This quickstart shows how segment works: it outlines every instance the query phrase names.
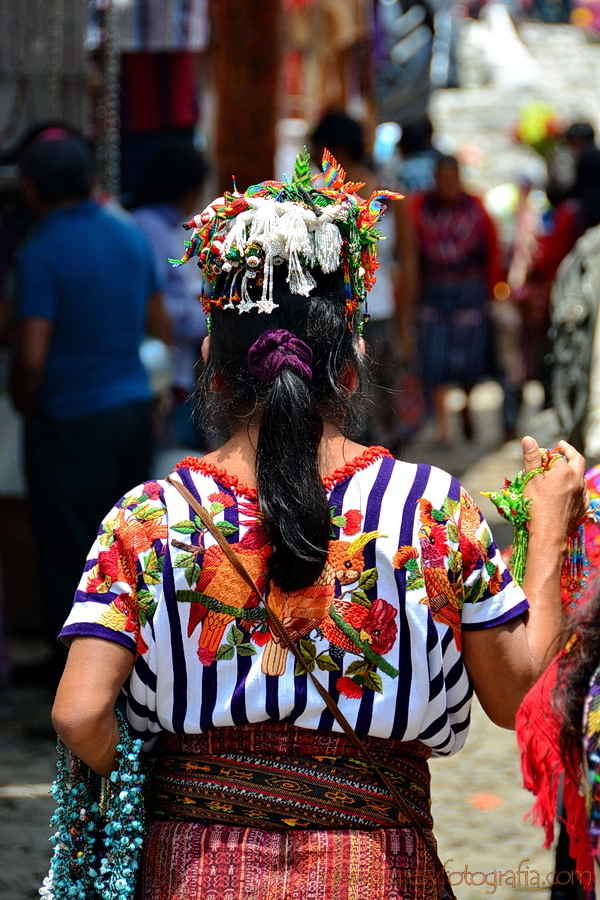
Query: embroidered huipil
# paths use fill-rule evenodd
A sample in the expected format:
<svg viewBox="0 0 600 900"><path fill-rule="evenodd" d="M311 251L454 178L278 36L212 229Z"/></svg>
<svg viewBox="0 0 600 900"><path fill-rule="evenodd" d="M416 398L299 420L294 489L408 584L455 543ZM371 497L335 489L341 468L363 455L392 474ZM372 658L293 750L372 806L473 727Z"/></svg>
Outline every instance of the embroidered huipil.
<svg viewBox="0 0 600 900"><path fill-rule="evenodd" d="M324 480L331 508L332 532L328 561L316 585L286 595L265 580L265 568L271 549L260 526L256 493L202 460L188 458L179 464L176 475L211 514L293 636L309 666L330 692L357 732L379 737L422 741L438 755L450 755L463 745L468 729L472 691L461 655L462 632L501 624L525 612L528 601L509 575L478 507L454 478L435 467L398 462L381 448L372 448ZM129 721L136 732L148 738L164 729L177 733L199 733L218 726L284 720L311 729L340 730L304 671L270 632L260 600L233 569L210 533L174 487L160 480L141 485L121 500L103 521L61 636L93 635L123 644L135 653L135 665L127 687Z"/></svg>

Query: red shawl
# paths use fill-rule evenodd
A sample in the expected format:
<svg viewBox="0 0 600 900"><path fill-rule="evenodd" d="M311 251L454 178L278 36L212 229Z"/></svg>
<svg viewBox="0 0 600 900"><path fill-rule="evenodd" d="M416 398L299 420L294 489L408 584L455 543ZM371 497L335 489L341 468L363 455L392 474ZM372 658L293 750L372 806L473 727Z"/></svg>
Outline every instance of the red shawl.
<svg viewBox="0 0 600 900"><path fill-rule="evenodd" d="M583 775L577 778L577 773L582 772L582 758L571 760L566 767L559 755L560 721L552 706L552 693L557 681L559 663L563 654L559 654L541 677L528 692L519 709L516 721L516 733L521 755L524 786L536 796L536 801L529 814L534 825L538 825L546 829L544 847L549 848L554 838L554 824L557 817L557 798L560 776L564 775L563 793L565 812L565 821L570 843L570 855L576 860L576 870L582 872L594 872L593 858L588 835L588 819L585 799L580 793Z"/></svg>

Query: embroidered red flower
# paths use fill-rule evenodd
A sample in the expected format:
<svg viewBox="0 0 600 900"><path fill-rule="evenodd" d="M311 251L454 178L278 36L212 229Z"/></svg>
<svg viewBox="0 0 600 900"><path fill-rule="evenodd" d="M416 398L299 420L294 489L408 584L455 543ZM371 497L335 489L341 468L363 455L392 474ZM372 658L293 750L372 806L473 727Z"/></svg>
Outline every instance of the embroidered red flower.
<svg viewBox="0 0 600 900"><path fill-rule="evenodd" d="M252 636L252 641L259 646L263 646L268 643L271 639L271 633L268 631L263 632L261 631L256 631Z"/></svg>
<svg viewBox="0 0 600 900"><path fill-rule="evenodd" d="M337 679L336 686L338 690L341 694L349 699L360 699L363 694L363 688L359 685L351 678L346 676L343 676Z"/></svg>
<svg viewBox="0 0 600 900"><path fill-rule="evenodd" d="M104 581L108 575L112 583L119 580L119 560L120 542L115 539L109 549L100 551L98 558L98 576L101 581Z"/></svg>
<svg viewBox="0 0 600 900"><path fill-rule="evenodd" d="M346 520L346 524L343 529L345 534L351 536L357 534L360 530L363 517L362 513L357 509L347 510L345 514Z"/></svg>
<svg viewBox="0 0 600 900"><path fill-rule="evenodd" d="M136 650L137 654L145 654L148 650L148 646L141 633L139 618L139 610L137 598L128 593L121 593L114 601L114 607L128 617L124 627L125 631L133 634L136 640Z"/></svg>
<svg viewBox="0 0 600 900"><path fill-rule="evenodd" d="M143 490L149 499L154 500L158 500L160 496L161 489L159 484L155 481L144 482Z"/></svg>
<svg viewBox="0 0 600 900"><path fill-rule="evenodd" d="M463 577L468 578L479 564L481 557L481 551L479 546L468 538L464 533L461 533L460 538L459 548L462 555Z"/></svg>
<svg viewBox="0 0 600 900"><path fill-rule="evenodd" d="M229 508L233 506L235 501L230 495L224 492L216 492L208 495L208 500L214 503L220 503L224 507Z"/></svg>

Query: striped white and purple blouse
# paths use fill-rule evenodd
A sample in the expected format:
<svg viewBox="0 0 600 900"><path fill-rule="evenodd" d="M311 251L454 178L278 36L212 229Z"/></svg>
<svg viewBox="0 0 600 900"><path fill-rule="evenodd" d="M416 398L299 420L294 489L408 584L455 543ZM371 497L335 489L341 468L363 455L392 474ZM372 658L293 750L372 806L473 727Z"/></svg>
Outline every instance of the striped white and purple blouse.
<svg viewBox="0 0 600 900"><path fill-rule="evenodd" d="M506 569L488 527L474 502L454 478L439 469L396 461L384 450L375 446L324 480L330 500L332 531L328 561L316 585L288 594L267 583L264 573L271 549L261 528L256 493L214 466L189 457L177 466L177 475L216 521L296 640L308 665L327 688L357 732L379 737L423 741L437 755L448 756L463 745L468 729L472 691L461 654L461 631L489 628L523 614L529 605ZM134 668L127 687L129 721L136 732L148 738L162 730L196 734L218 726L284 720L309 729L340 730L319 695L288 652L271 633L259 599L226 561L216 541L174 487L160 480L143 484L121 500L105 518L90 554L61 638L66 642L75 635L93 635L121 643L135 654Z"/></svg>

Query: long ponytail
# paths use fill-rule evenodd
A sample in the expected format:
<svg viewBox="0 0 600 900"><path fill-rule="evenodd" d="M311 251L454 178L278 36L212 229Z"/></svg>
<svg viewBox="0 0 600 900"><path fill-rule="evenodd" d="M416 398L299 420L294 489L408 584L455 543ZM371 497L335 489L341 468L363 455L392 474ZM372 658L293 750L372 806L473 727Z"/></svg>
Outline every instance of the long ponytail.
<svg viewBox="0 0 600 900"><path fill-rule="evenodd" d="M293 369L282 367L265 398L256 454L256 472L258 493L265 532L276 547L269 563L271 579L283 590L288 591L313 584L320 575L326 559L331 523L326 493L319 473L318 452L324 424L314 406L309 387Z"/></svg>
<svg viewBox="0 0 600 900"><path fill-rule="evenodd" d="M259 425L256 459L256 479L263 527L274 548L268 570L273 583L285 591L299 590L315 583L325 566L331 529L330 510L319 467L319 447L326 418L343 430L351 407L350 395L343 385L343 372L349 367L355 369L360 381L362 360L357 348L356 333L349 328L346 312L343 274L341 270L325 275L320 271L313 272L317 285L308 298L291 295L285 279L285 268L277 266L275 272L274 298L278 305L268 317L255 312L240 315L237 311L216 307L213 314L210 355L199 383L200 411L205 415L217 403L230 429L250 424ZM266 331L282 329L306 343L312 352L312 378L308 381L294 366L283 364L267 382L248 364L248 353ZM217 374L223 380L223 389L217 394L211 389Z"/></svg>

